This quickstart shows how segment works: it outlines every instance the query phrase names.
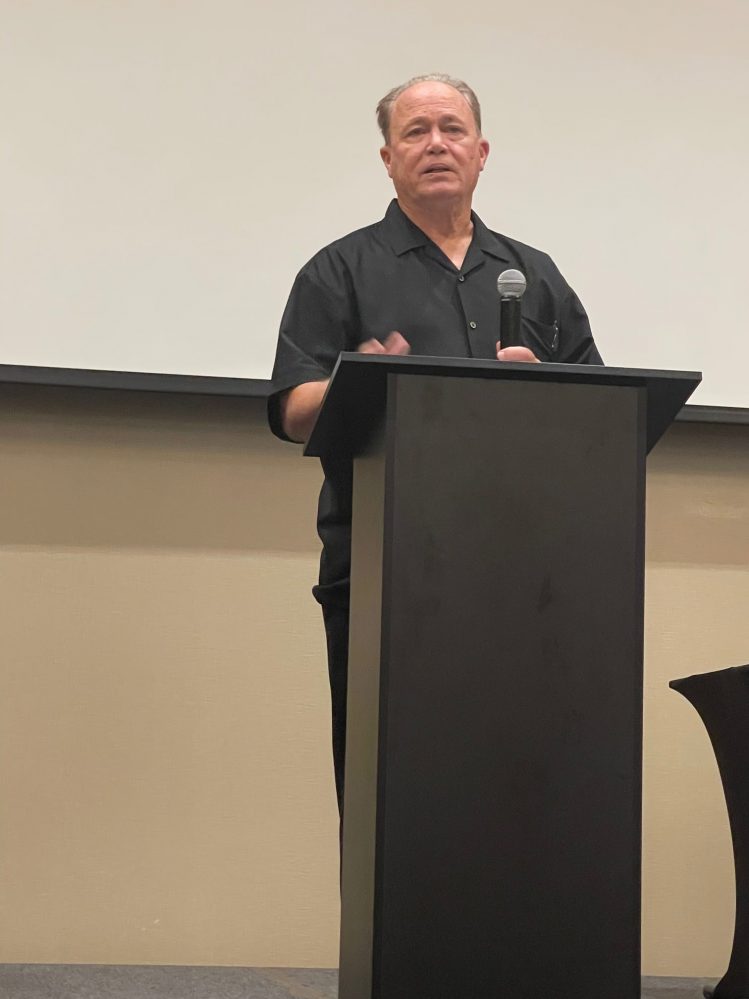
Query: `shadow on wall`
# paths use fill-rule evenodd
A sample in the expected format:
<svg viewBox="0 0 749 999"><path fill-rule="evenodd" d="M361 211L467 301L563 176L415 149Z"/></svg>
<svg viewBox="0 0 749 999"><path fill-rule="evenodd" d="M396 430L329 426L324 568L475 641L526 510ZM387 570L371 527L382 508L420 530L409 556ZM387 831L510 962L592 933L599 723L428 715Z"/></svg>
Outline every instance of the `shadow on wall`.
<svg viewBox="0 0 749 999"><path fill-rule="evenodd" d="M318 461L301 457L301 448L275 440L266 426L264 400L28 386L3 386L0 396L0 544L6 546L113 547L316 552L315 515L321 474Z"/></svg>

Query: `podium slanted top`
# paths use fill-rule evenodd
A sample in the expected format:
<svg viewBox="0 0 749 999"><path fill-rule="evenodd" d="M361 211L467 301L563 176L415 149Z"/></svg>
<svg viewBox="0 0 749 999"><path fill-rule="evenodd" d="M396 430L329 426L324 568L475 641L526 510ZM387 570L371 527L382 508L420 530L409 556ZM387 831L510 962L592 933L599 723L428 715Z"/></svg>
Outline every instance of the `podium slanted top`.
<svg viewBox="0 0 749 999"><path fill-rule="evenodd" d="M702 376L699 372L619 368L591 365L498 362L493 360L415 356L393 356L341 352L335 367L319 415L304 451L307 456L323 457L329 454L354 454L359 451L384 407L389 376L428 375L442 377L478 378L501 381L538 381L562 384L584 384L616 387L645 388L647 393L646 451L655 445L699 384Z"/></svg>

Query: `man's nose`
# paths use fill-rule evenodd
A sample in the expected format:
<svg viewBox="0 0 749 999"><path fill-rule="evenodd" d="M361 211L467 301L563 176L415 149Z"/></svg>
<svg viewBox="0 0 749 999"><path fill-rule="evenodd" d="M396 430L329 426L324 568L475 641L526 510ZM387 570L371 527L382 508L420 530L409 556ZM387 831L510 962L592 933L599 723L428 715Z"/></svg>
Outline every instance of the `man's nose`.
<svg viewBox="0 0 749 999"><path fill-rule="evenodd" d="M428 141L428 150L437 152L446 149L443 135L439 127L436 126L430 130Z"/></svg>

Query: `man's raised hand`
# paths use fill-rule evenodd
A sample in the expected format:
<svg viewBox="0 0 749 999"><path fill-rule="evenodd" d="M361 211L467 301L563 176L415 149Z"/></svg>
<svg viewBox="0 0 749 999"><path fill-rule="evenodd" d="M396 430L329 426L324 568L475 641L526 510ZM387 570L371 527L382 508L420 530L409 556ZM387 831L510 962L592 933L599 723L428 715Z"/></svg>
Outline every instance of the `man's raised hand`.
<svg viewBox="0 0 749 999"><path fill-rule="evenodd" d="M396 331L391 331L383 342L373 338L362 342L357 349L357 352L372 354L405 355L410 354L410 345L400 333Z"/></svg>

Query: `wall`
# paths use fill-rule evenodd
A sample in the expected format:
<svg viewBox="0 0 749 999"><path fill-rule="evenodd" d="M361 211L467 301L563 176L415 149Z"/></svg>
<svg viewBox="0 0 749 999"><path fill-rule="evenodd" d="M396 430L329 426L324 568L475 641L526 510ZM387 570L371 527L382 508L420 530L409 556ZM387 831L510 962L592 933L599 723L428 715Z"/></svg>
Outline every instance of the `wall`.
<svg viewBox="0 0 749 999"><path fill-rule="evenodd" d="M319 481L318 466L273 439L263 425L261 402L40 390L3 391L1 447L0 571L3 647L0 695L0 961L336 965L337 822L328 755L327 697L322 638L309 588L316 572L315 502Z"/></svg>
<svg viewBox="0 0 749 999"><path fill-rule="evenodd" d="M608 365L701 370L706 374L696 400L706 405L749 406L749 339L723 332L719 351L705 330L732 331L744 310L749 132L743 125L749 100L749 4L744 0L535 0L531 4L477 0L457 11L454 0L322 0L256 4L235 0L32 0L5 0L0 37L0 106L5 154L0 156L0 360L6 363L269 378L281 311L298 268L324 244L380 218L393 192L380 160L374 106L390 88L418 73L445 71L469 81L481 98L483 129L493 148L473 205L487 225L549 252L584 302Z"/></svg>
<svg viewBox="0 0 749 999"><path fill-rule="evenodd" d="M318 466L268 435L260 401L171 397L129 393L3 387L0 402L0 598L3 645L0 668L0 962L82 962L331 966L337 963L337 829L328 740L327 692L321 626L308 590L316 572L315 500L319 482ZM728 826L712 751L693 708L666 687L671 677L749 661L746 609L749 605L749 428L679 425L672 429L649 461L644 866L644 973L718 976L730 950L733 906Z"/></svg>
<svg viewBox="0 0 749 999"><path fill-rule="evenodd" d="M749 662L749 427L680 425L674 426L649 460L646 595L643 919L644 923L643 967L651 974L720 976L725 971L733 935L734 903L733 865L728 822L719 776L708 737L693 707L667 686L669 679Z"/></svg>

